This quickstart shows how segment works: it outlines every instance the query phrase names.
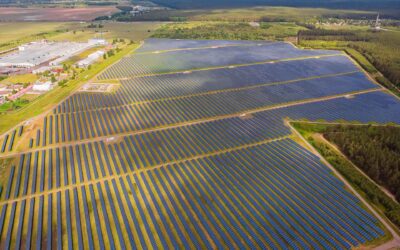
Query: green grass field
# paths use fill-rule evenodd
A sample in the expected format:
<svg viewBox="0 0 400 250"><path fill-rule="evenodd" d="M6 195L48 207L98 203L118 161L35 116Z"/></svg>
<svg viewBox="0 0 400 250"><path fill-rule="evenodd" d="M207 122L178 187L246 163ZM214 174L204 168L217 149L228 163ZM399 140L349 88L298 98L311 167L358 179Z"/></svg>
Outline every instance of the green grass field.
<svg viewBox="0 0 400 250"><path fill-rule="evenodd" d="M90 38L97 37L102 37L106 39L111 40L116 38L120 38L127 39L135 41L139 41L143 40L152 34L152 32L162 25L160 22L148 22L126 23L116 23L113 22L109 23L104 23L102 28L89 28L87 23L70 23L68 27L69 31L58 34L52 37L53 40L61 41L64 40L81 41L85 41Z"/></svg>
<svg viewBox="0 0 400 250"><path fill-rule="evenodd" d="M88 28L88 23L81 23L73 22L69 23L57 22L25 22L22 24L17 22L5 23L0 23L0 30L2 31L0 34L0 51L4 51L15 47L21 44L41 39L46 39L58 41L73 41L84 42L93 37L102 37L111 40L117 38L122 38L136 41L140 41L151 35L153 31L160 27L161 23L157 22L120 23L107 23L101 28Z"/></svg>
<svg viewBox="0 0 400 250"><path fill-rule="evenodd" d="M10 84L27 83L31 83L37 80L39 78L34 74L25 74L21 75L15 75L8 77L0 82L0 83L5 84Z"/></svg>
<svg viewBox="0 0 400 250"><path fill-rule="evenodd" d="M10 22L4 23L0 22L0 51L10 49L21 44L40 39L50 37L56 34L58 30L63 30L68 28L68 23L56 22L27 22L22 24L17 22Z"/></svg>
<svg viewBox="0 0 400 250"><path fill-rule="evenodd" d="M28 22L24 23L14 22L0 22L0 30L2 31L0 34L0 43L6 43L15 40L21 39L31 35L53 31L59 29L63 29L68 27L68 23L58 22Z"/></svg>

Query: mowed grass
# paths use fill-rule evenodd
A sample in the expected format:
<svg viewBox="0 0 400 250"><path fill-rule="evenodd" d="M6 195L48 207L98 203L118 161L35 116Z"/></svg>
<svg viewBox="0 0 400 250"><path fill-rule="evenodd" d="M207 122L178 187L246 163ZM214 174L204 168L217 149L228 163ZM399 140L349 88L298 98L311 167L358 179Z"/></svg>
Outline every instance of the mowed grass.
<svg viewBox="0 0 400 250"><path fill-rule="evenodd" d="M95 37L99 37L104 38L108 40L112 40L116 38L120 38L135 41L141 41L145 39L151 35L155 30L159 28L162 24L161 22L146 22L124 23L103 23L103 27L97 28L88 28L89 23L73 23L69 24L69 31L58 34L52 37L53 40L61 41L66 40L76 41L80 41L84 42L91 38Z"/></svg>
<svg viewBox="0 0 400 250"><path fill-rule="evenodd" d="M7 78L0 82L0 83L5 84L15 84L22 83L20 84L27 83L32 83L38 80L38 76L34 74L26 74L22 75L14 75Z"/></svg>

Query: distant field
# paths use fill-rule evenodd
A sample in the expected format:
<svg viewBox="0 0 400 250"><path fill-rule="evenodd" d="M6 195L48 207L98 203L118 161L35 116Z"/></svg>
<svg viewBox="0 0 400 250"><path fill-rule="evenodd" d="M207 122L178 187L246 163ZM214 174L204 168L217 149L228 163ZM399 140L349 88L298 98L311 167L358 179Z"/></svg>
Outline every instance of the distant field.
<svg viewBox="0 0 400 250"><path fill-rule="evenodd" d="M316 19L321 16L333 14L367 14L371 12L360 11L336 10L317 8L303 8L302 7L300 11L299 8L283 7L253 7L255 8L241 9L243 8L233 9L228 9L212 10L204 14L195 15L190 19L195 20L213 20L236 21L240 21L244 20L249 21L259 20L280 21L284 20L291 21L310 21L310 17Z"/></svg>
<svg viewBox="0 0 400 250"><path fill-rule="evenodd" d="M67 32L58 33L50 37L50 39L60 41L66 40L75 41L86 41L91 38L96 37L100 37L111 40L116 38L120 38L127 39L135 41L141 41L152 35L154 31L160 27L162 23L160 22L136 22L134 23L104 23L102 28L88 28L88 23L70 23L66 24Z"/></svg>
<svg viewBox="0 0 400 250"><path fill-rule="evenodd" d="M45 39L61 41L65 40L82 42L86 41L90 38L97 37L102 37L109 39L122 38L136 41L140 41L151 35L161 24L160 22L149 22L125 23L107 23L101 28L88 28L89 23L67 22L24 22L23 24L19 22L0 22L0 51L4 51L8 49L13 48L21 44L41 39Z"/></svg>
<svg viewBox="0 0 400 250"><path fill-rule="evenodd" d="M343 16L360 17L373 16L377 14L373 12L350 10L335 10L320 8L304 8L282 7L255 7L251 8L242 8L203 10L168 10L156 11L139 16L135 19L142 20L183 21L227 21L244 22L255 21L274 21L309 22L316 21L322 17L334 16L337 17Z"/></svg>
<svg viewBox="0 0 400 250"><path fill-rule="evenodd" d="M27 37L36 35L40 33L45 33L54 31L60 29L66 28L66 24L61 22L29 22L25 23L9 22L0 22L0 44L8 43L17 40L23 39Z"/></svg>
<svg viewBox="0 0 400 250"><path fill-rule="evenodd" d="M91 7L69 8L33 8L35 7L28 8L6 7L0 7L0 21L88 21L92 20L98 16L105 15L110 15L118 11L114 6L104 6L100 7Z"/></svg>

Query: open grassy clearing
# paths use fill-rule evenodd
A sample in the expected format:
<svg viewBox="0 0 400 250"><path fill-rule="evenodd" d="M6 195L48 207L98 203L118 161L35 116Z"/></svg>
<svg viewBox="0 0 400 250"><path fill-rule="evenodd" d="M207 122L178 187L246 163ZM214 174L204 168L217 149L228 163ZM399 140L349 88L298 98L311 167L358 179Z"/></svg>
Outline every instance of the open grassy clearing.
<svg viewBox="0 0 400 250"><path fill-rule="evenodd" d="M34 74L25 74L21 75L16 75L10 76L1 81L0 82L0 83L5 84L17 84L32 83L38 80L38 76Z"/></svg>
<svg viewBox="0 0 400 250"><path fill-rule="evenodd" d="M143 22L127 23L107 22L101 25L104 27L98 28L88 28L89 23L73 23L69 24L69 31L52 37L52 39L60 41L64 40L81 41L87 41L87 39L95 37L101 37L111 41L112 40L118 38L126 39L131 40L136 42L141 41L145 39L151 35L161 24L160 22Z"/></svg>

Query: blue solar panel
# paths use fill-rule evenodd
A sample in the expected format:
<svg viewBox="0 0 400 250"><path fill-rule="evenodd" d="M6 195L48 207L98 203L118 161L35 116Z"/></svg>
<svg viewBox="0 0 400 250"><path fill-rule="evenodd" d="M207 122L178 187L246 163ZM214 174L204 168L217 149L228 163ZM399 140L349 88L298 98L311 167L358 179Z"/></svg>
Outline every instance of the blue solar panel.
<svg viewBox="0 0 400 250"><path fill-rule="evenodd" d="M35 239L36 244L35 249L38 250L42 249L42 240L43 222L43 212L44 200L44 196L41 196L39 199L39 206L38 217L37 228L36 233L37 231L36 237L36 241Z"/></svg>

